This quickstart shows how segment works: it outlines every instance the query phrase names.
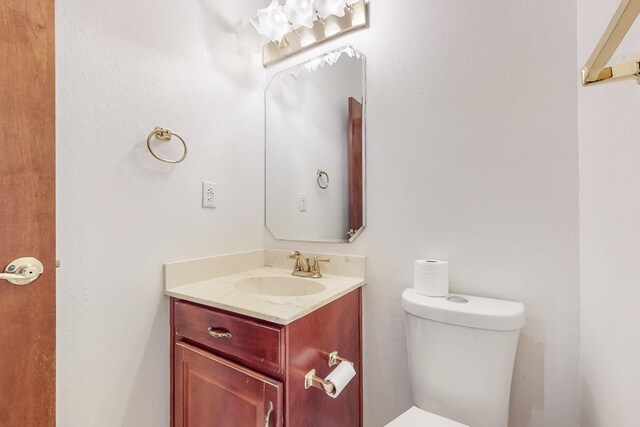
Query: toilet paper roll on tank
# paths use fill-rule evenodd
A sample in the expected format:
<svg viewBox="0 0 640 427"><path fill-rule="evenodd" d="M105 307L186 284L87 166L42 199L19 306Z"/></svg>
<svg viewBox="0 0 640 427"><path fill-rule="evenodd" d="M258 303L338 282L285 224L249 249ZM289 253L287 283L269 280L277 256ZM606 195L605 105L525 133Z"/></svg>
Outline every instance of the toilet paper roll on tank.
<svg viewBox="0 0 640 427"><path fill-rule="evenodd" d="M449 265L447 261L427 259L415 260L414 286L413 287L416 292L426 296L437 297L446 297L449 293Z"/></svg>

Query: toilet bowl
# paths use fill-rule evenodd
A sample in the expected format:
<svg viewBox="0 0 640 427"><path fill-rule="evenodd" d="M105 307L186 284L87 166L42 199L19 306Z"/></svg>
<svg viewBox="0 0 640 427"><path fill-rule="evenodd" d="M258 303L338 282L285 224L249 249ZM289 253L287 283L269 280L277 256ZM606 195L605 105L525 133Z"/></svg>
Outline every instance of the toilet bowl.
<svg viewBox="0 0 640 427"><path fill-rule="evenodd" d="M416 293L414 289L406 289L402 295L402 306L406 313L407 347L412 398L416 406L388 424L393 427L408 426L440 426L507 427L510 390L516 350L520 329L525 325L525 311L522 303L471 296L451 294L447 297L429 297Z"/></svg>

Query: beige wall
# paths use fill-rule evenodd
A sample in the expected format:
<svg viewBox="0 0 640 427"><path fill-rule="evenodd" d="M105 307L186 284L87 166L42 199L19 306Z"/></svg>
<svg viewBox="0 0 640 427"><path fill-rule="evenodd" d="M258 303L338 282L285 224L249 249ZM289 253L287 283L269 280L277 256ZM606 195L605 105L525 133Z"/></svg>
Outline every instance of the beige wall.
<svg viewBox="0 0 640 427"><path fill-rule="evenodd" d="M633 81L579 89L580 157L581 293L582 423L583 427L629 427L638 425L640 414L640 335L636 330L640 321L640 219L640 145L637 140L640 129L640 88ZM586 61L620 2L616 0L583 0L578 3L578 60L581 67ZM615 56L639 50L640 29L636 23Z"/></svg>
<svg viewBox="0 0 640 427"><path fill-rule="evenodd" d="M239 56L232 26L257 6L257 2L140 0L60 0L57 4L58 256L63 264L58 271L58 427L168 426L169 409L169 366L168 299L162 295L162 262L263 247L262 156L261 114L263 70L255 57ZM158 124L179 132L189 144L189 157L180 165L170 166L153 159L146 150L145 137ZM218 186L217 209L201 209L201 180L214 181Z"/></svg>
<svg viewBox="0 0 640 427"><path fill-rule="evenodd" d="M578 202L575 3L551 1L372 1L370 27L263 72L255 56L239 55L232 32L235 22L266 1L225 2L221 0L110 2L66 0L57 3L59 257L58 328L58 425L63 426L166 426L168 417L168 303L162 295L161 262L267 247L366 254L369 282L365 290L365 418L367 426L381 426L410 406L400 292L412 282L412 260L426 256L450 260L453 291L523 301L528 311L528 323L522 335L516 364L511 415L513 426L578 426ZM273 241L263 226L263 191L262 90L270 72L349 41L367 56L368 101L367 144L367 230L352 246ZM192 149L186 163L174 167L160 164L145 153L144 138L154 125L164 125L184 134ZM218 182L218 209L200 209L200 180Z"/></svg>
<svg viewBox="0 0 640 427"><path fill-rule="evenodd" d="M349 42L367 56L367 229L353 245L337 245L274 241L267 235L268 247L315 251L348 252L368 255L368 284L364 291L365 417L366 426L380 426L411 406L405 350L403 313L400 307L401 290L412 285L413 259L428 257L450 260L453 291L521 301L528 307L528 322L521 338L515 371L511 412L512 426L577 426L579 416L578 351L578 168L575 3L546 0L541 2L509 1L478 2L464 1L375 1L371 2L371 27L305 54L304 58ZM303 58L298 57L269 71L273 72Z"/></svg>

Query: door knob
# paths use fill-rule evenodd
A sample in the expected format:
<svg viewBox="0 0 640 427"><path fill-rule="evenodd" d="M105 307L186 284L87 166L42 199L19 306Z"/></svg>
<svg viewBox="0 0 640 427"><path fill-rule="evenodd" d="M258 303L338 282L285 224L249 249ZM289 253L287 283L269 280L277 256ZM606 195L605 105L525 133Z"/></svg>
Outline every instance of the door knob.
<svg viewBox="0 0 640 427"><path fill-rule="evenodd" d="M42 263L37 259L30 257L23 257L25 258L20 258L13 261L5 268L4 273L0 273L0 279L6 280L15 285L24 285L29 284L36 280L43 273L44 269Z"/></svg>

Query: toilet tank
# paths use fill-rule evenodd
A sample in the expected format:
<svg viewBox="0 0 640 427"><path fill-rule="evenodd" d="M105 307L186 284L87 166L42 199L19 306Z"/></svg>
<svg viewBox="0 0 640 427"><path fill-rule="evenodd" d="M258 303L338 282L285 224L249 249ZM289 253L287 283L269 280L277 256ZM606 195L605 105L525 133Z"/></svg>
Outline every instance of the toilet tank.
<svg viewBox="0 0 640 427"><path fill-rule="evenodd" d="M412 396L416 405L425 410L474 427L506 427L508 423L508 413L511 382L516 349L520 330L525 325L525 311L522 303L455 294L445 298L437 298L420 295L412 289L406 289L402 296L402 306L406 313L408 357Z"/></svg>

